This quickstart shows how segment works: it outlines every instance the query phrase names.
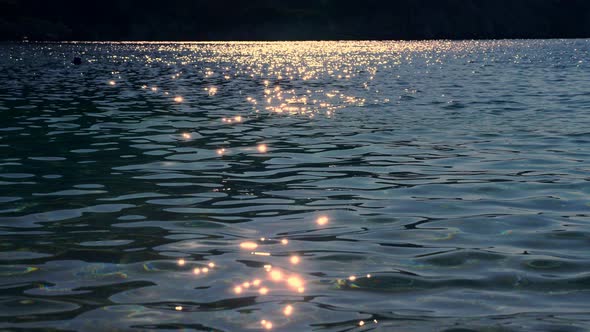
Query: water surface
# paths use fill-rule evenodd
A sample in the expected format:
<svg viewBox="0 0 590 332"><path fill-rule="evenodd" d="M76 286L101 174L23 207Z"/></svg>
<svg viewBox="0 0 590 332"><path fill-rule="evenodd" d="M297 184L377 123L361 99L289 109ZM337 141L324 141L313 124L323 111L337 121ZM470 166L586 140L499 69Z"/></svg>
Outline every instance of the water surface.
<svg viewBox="0 0 590 332"><path fill-rule="evenodd" d="M139 331L150 330L225 331L275 330L280 331L459 331L585 331L590 325L590 154L590 40L433 42L382 42L5 44L0 46L0 329L29 329ZM70 63L76 55L84 58L81 67Z"/></svg>

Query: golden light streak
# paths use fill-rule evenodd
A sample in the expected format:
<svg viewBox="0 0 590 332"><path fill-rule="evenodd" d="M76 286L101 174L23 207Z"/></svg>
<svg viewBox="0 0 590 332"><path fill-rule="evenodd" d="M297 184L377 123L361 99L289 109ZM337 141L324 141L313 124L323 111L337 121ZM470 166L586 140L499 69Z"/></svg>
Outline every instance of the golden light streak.
<svg viewBox="0 0 590 332"><path fill-rule="evenodd" d="M214 268L215 267L215 263L214 262L210 262L209 264L208 262L208 266L211 268Z"/></svg>
<svg viewBox="0 0 590 332"><path fill-rule="evenodd" d="M186 262L184 259L179 259L177 262L178 265L180 266L184 266Z"/></svg>
<svg viewBox="0 0 590 332"><path fill-rule="evenodd" d="M356 276L352 275L347 278L351 281L355 281L356 280Z"/></svg>
<svg viewBox="0 0 590 332"><path fill-rule="evenodd" d="M116 82L114 80L112 80L107 83L110 83L108 84L112 86L116 85Z"/></svg>
<svg viewBox="0 0 590 332"><path fill-rule="evenodd" d="M255 255L260 256L271 256L271 253L267 252L254 252L251 254Z"/></svg>
<svg viewBox="0 0 590 332"><path fill-rule="evenodd" d="M237 294L241 294L243 290L241 286L237 286L235 287L234 288L234 293Z"/></svg>
<svg viewBox="0 0 590 332"><path fill-rule="evenodd" d="M362 321L359 321L358 325L362 327L363 326L365 325L365 322L361 320Z"/></svg>
<svg viewBox="0 0 590 332"><path fill-rule="evenodd" d="M177 311L182 311L183 309L183 307L181 306L176 306L175 309Z"/></svg>
<svg viewBox="0 0 590 332"><path fill-rule="evenodd" d="M195 275L199 275L201 272L199 268L195 268L194 267L193 272Z"/></svg>
<svg viewBox="0 0 590 332"><path fill-rule="evenodd" d="M240 245L241 248L249 250L253 250L257 248L258 246L258 244L254 242L248 241L246 242L242 242Z"/></svg>
<svg viewBox="0 0 590 332"><path fill-rule="evenodd" d="M264 295L268 294L269 290L267 289L269 288L263 287L259 289L259 293L262 295Z"/></svg>
<svg viewBox="0 0 590 332"><path fill-rule="evenodd" d="M178 103L182 103L184 100L185 99L181 96L176 96L174 99L175 102Z"/></svg>
<svg viewBox="0 0 590 332"><path fill-rule="evenodd" d="M297 256L291 256L290 259L291 264L295 265L299 263L300 262L300 258Z"/></svg>
<svg viewBox="0 0 590 332"><path fill-rule="evenodd" d="M281 244L286 245L290 242L286 239L282 239L281 242Z"/></svg>
<svg viewBox="0 0 590 332"><path fill-rule="evenodd" d="M257 287L261 284L261 280L260 279L256 279L254 280L253 280L252 284Z"/></svg>

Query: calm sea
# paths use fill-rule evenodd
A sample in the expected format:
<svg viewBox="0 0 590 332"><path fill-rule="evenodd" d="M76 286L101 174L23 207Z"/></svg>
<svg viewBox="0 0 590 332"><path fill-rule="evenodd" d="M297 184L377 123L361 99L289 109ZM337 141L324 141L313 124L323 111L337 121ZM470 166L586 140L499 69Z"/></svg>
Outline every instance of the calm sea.
<svg viewBox="0 0 590 332"><path fill-rule="evenodd" d="M590 40L509 41L202 43L96 43L0 44L0 330L115 331L264 331L588 331L590 324ZM78 55L83 65L70 63Z"/></svg>

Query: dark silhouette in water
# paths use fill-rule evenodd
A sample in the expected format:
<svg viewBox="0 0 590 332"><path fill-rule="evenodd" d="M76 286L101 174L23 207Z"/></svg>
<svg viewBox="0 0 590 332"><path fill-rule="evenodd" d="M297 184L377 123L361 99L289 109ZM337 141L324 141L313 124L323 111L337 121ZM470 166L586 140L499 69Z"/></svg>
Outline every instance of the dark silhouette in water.
<svg viewBox="0 0 590 332"><path fill-rule="evenodd" d="M26 35L32 40L282 40L353 39L479 39L502 38L557 38L590 37L590 0L366 0L360 1L338 0L308 0L288 1L266 0L168 0L164 2L157 0L106 0L85 2L82 7L77 0L0 0L0 40L21 40Z"/></svg>
<svg viewBox="0 0 590 332"><path fill-rule="evenodd" d="M75 65L81 65L82 63L82 59L79 57L75 57L72 62Z"/></svg>

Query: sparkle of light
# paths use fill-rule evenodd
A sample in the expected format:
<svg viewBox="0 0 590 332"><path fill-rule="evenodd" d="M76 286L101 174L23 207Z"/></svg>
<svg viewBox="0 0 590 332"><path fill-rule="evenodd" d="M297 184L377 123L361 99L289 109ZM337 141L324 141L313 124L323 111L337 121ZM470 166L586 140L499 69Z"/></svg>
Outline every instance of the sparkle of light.
<svg viewBox="0 0 590 332"><path fill-rule="evenodd" d="M283 312L285 316L290 316L293 312L293 307L291 305L287 305L284 309Z"/></svg>
<svg viewBox="0 0 590 332"><path fill-rule="evenodd" d="M273 281L278 281L282 280L283 276L281 271L277 270L273 270L270 272L270 276Z"/></svg>
<svg viewBox="0 0 590 332"><path fill-rule="evenodd" d="M249 250L253 250L257 248L258 246L258 244L254 242L248 241L246 242L242 242L240 245L241 248Z"/></svg>
<svg viewBox="0 0 590 332"><path fill-rule="evenodd" d="M272 329L273 325L272 322L266 320L262 320L261 323L261 324L264 328L268 330Z"/></svg>
<svg viewBox="0 0 590 332"><path fill-rule="evenodd" d="M267 151L267 145L265 144L260 144L257 146L257 150L261 153L266 153Z"/></svg>
<svg viewBox="0 0 590 332"><path fill-rule="evenodd" d="M303 282L301 278L294 276L288 278L287 283L290 287L297 288L297 289L303 286Z"/></svg>
<svg viewBox="0 0 590 332"><path fill-rule="evenodd" d="M320 216L322 217L319 217L316 221L317 224L321 226L326 225L329 221L328 217L324 216Z"/></svg>

